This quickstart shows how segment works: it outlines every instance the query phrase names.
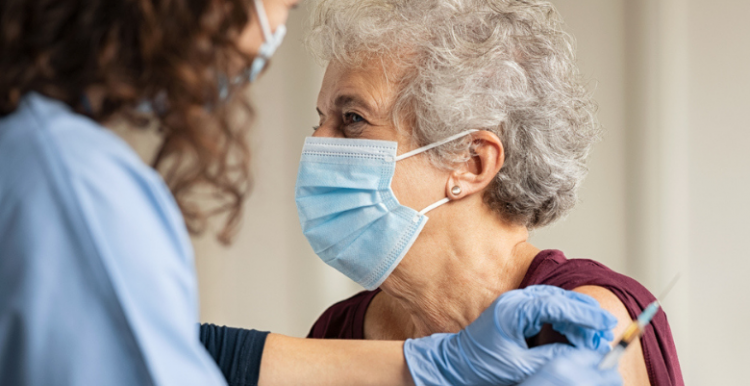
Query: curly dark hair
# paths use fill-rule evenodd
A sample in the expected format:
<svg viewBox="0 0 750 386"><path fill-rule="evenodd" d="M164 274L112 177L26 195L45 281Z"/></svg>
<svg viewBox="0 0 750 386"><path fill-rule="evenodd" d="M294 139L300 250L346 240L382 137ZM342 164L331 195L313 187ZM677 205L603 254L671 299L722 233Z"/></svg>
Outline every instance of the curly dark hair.
<svg viewBox="0 0 750 386"><path fill-rule="evenodd" d="M33 91L64 102L76 111L102 123L116 117L124 117L136 127L146 127L150 120L138 113L137 105L150 100L156 107L154 115L164 139L153 166L162 173L184 216L188 229L194 234L204 232L208 217L224 215L227 221L217 238L228 244L238 227L244 200L251 187L247 133L252 112L248 103L240 98L221 101L218 94L220 74L228 74L231 65L248 64L253 59L240 53L236 46L237 38L248 22L253 8L250 0L1 0L0 5L0 117L13 113L25 93ZM103 97L101 105L91 108L82 96L92 90ZM240 103L246 114L231 114L245 118L229 120L227 113ZM198 191L213 198L210 205L198 205Z"/></svg>

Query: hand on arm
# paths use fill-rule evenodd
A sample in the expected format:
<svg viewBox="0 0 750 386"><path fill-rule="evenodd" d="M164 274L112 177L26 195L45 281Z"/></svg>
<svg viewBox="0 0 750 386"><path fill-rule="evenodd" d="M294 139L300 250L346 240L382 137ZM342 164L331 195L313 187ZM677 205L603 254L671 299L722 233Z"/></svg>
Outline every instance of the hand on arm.
<svg viewBox="0 0 750 386"><path fill-rule="evenodd" d="M592 298L551 286L533 286L525 289L507 292L498 298L475 322L457 334L437 334L433 336L406 342L405 350L411 371L417 385L475 385L480 384L515 385L532 375L553 358L569 355L580 348L602 352L608 351L607 342L612 339L611 329L616 321L609 313L601 309L596 301ZM563 344L552 344L528 349L525 338L538 334L545 323L551 324L555 330L562 332L576 347Z"/></svg>

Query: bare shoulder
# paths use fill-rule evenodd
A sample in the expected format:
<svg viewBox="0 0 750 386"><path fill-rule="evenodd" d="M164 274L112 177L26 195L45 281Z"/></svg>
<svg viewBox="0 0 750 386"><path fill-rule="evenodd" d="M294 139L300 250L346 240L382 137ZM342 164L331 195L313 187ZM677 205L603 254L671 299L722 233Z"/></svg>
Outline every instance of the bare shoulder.
<svg viewBox="0 0 750 386"><path fill-rule="evenodd" d="M627 327L631 322L630 316L626 307L614 293L605 288L597 286L583 286L575 289L573 291L589 295L598 301L601 307L613 314L618 320L618 324L613 331L615 336L615 341L619 338ZM624 382L624 386L646 386L650 385L647 369L640 340L631 345L620 363L620 369Z"/></svg>

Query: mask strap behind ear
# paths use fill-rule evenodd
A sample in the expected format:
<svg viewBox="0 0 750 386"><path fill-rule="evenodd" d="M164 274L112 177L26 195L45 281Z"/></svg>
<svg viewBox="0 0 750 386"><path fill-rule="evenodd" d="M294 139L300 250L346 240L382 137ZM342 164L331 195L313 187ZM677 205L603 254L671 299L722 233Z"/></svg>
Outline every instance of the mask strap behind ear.
<svg viewBox="0 0 750 386"><path fill-rule="evenodd" d="M479 131L475 129L471 129L449 137L442 140L420 148L408 152L396 157L396 161L398 161L414 156L455 140Z"/></svg>

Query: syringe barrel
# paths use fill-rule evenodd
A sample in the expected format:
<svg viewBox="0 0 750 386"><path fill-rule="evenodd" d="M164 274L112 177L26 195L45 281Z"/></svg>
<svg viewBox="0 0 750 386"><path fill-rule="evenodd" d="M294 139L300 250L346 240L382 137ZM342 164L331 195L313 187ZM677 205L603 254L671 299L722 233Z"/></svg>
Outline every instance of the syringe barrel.
<svg viewBox="0 0 750 386"><path fill-rule="evenodd" d="M642 313L638 316L637 320L639 325L641 329L650 323L653 318L657 313L660 308L658 301L654 301L646 307Z"/></svg>

